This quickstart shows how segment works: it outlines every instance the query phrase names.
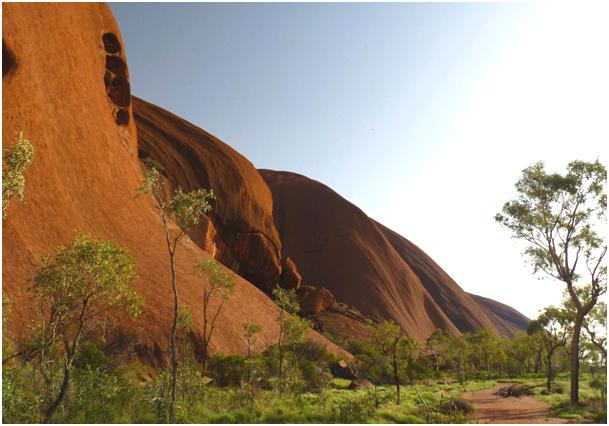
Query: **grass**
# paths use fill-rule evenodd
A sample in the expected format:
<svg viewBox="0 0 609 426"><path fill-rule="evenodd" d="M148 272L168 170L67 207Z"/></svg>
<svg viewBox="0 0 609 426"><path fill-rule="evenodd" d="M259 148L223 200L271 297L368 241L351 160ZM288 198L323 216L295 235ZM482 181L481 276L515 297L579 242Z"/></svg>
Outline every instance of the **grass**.
<svg viewBox="0 0 609 426"><path fill-rule="evenodd" d="M467 417L461 412L443 413L441 407L451 400L462 398L462 393L494 388L501 380L470 380L463 385L430 380L413 386L401 386L401 401L397 405L395 387L387 385L349 391L349 380L335 378L321 391L281 395L275 390L257 390L254 399L236 387L203 386L186 374L184 391L180 391L177 407L178 421L182 423L406 423L466 423L476 421L473 417ZM57 420L62 422L137 423L162 423L163 400L159 402L160 388L154 386L155 382L143 383L137 373L113 375L85 374L87 370L77 375L73 392L68 396L69 407ZM568 405L568 376L562 375L556 379L557 387L562 387L563 393L541 395L545 378L538 376L525 376L505 381L541 386L535 388L535 397L551 406L556 416L579 422L585 420L601 421L606 418L606 409L601 404L599 392L591 387L589 375L583 375L581 386L582 406L573 408ZM35 401L35 396L18 393L12 403L25 408L32 406L28 401ZM19 381L9 382L21 389L30 389L24 381L33 376L25 369ZM39 421L34 417L17 416L12 420L24 422ZM134 372L136 367L128 370Z"/></svg>

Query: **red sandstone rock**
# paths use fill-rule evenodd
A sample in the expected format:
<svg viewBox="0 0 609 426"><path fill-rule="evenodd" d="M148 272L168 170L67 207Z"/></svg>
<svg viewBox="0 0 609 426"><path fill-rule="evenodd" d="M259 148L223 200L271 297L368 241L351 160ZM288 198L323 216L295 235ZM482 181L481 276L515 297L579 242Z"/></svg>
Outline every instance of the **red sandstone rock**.
<svg viewBox="0 0 609 426"><path fill-rule="evenodd" d="M324 287L318 288L308 285L302 285L298 292L298 297L302 315L306 315L313 314L325 311L336 303L336 299L332 293Z"/></svg>
<svg viewBox="0 0 609 426"><path fill-rule="evenodd" d="M127 246L134 258L139 277L134 286L144 299L143 315L136 321L119 315L109 318L115 338L134 343L134 348L141 358L153 365L161 365L167 357L167 336L171 323L172 301L168 259L161 221L149 197L135 198L143 179L138 153L136 130L132 118L121 125L116 122L117 107L106 91L107 53L120 57L126 67L125 48L118 28L107 5L92 3L12 3L3 5L3 48L15 63L3 64L2 130L3 148L14 143L15 132L22 131L35 148L34 162L26 172L26 198L24 203L11 203L3 229L2 283L4 296L10 297L12 309L5 327L7 338L19 338L37 315L36 304L27 292L42 258L73 239L75 229ZM183 176L173 179L187 189L211 184L218 194L213 226L232 245L239 232L261 231L272 241L253 261L264 259L271 265L269 278L279 278L279 242L271 217L271 192L250 163L233 150L200 130L160 109L150 106L140 108L151 121L148 137L165 137L157 151L177 156L165 166L176 174L180 164L184 164ZM260 351L277 340L278 329L275 319L280 311L270 298L249 282L236 276L236 291L220 315L211 350L239 354L247 350L241 324L247 319L263 327L255 348ZM192 311L196 334L201 323L201 281L192 265L210 255L185 238L178 248L176 259L177 284L181 300ZM350 357L317 333L309 332L309 338L322 343L342 356ZM207 227L192 239L203 241L219 241ZM206 147L183 155L188 144L180 137ZM119 110L130 119L132 105ZM162 136L153 131L156 126L163 130ZM114 66L109 67L120 74L124 71ZM208 157L198 162L202 154Z"/></svg>
<svg viewBox="0 0 609 426"><path fill-rule="evenodd" d="M442 328L455 334L487 327L507 336L522 328L522 322L515 321L519 314L509 313L489 304L485 306L458 286L430 257L409 241L366 216L361 210L321 183L296 173L260 170L273 193L276 224L281 236L283 253L296 261L304 281L324 283L340 302L356 308L366 316L379 320L392 318L410 335L422 342L437 328ZM338 321L345 323L346 317L329 312L317 319L326 321L321 328L350 333L360 327L334 327L327 322Z"/></svg>
<svg viewBox="0 0 609 426"><path fill-rule="evenodd" d="M134 97L133 102L134 115L138 134L139 154L141 158L150 158L163 166L164 174L174 187L180 186L187 191L199 188L212 188L216 197L215 207L211 218L222 244L218 244L217 258L249 281L266 290L271 290L278 283L281 270L280 253L281 245L272 215L273 203L271 194L266 184L252 164L244 157L214 136L161 108ZM201 238L204 232L200 226L191 232L191 237L198 245L203 245Z"/></svg>
<svg viewBox="0 0 609 426"><path fill-rule="evenodd" d="M295 265L291 258L287 257L284 261L280 278L280 285L282 288L298 290L302 282L302 278Z"/></svg>

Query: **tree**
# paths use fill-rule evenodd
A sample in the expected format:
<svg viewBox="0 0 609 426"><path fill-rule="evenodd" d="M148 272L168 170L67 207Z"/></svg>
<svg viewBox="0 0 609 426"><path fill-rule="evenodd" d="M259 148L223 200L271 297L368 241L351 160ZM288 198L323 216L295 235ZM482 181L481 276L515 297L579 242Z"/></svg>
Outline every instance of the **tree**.
<svg viewBox="0 0 609 426"><path fill-rule="evenodd" d="M450 342L453 337L448 331L441 329L436 329L426 341L426 349L431 356L433 361L433 370L437 373L442 365L447 361L447 357L449 350Z"/></svg>
<svg viewBox="0 0 609 426"><path fill-rule="evenodd" d="M503 354L501 350L501 340L494 332L487 328L483 328L475 333L464 334L464 338L470 347L468 353L471 362L478 372L485 372L488 379L492 371L496 369L502 370Z"/></svg>
<svg viewBox="0 0 609 426"><path fill-rule="evenodd" d="M246 375L246 381L247 385L251 388L253 383L252 377L253 369L253 357L252 359L253 352L252 350L254 346L258 336L262 330L260 325L251 321L246 321L242 323L242 326L247 345L246 366L247 370Z"/></svg>
<svg viewBox="0 0 609 426"><path fill-rule="evenodd" d="M169 339L170 359L172 370L170 403L169 408L169 416L171 420L175 421L175 409L177 374L178 363L177 358L176 336L179 311L179 297L176 283L175 256L179 241L191 228L199 223L203 215L208 213L212 208L210 202L214 199L213 190L199 189L189 192L185 192L179 187L174 191L171 198L167 199L161 179L161 171L159 165L150 160L144 174L144 180L141 188L137 190L137 195L149 194L153 196L155 207L161 217L170 266L171 284L173 295L173 319ZM172 218L178 226L177 231L169 225Z"/></svg>
<svg viewBox="0 0 609 426"><path fill-rule="evenodd" d="M216 325L217 320L225 302L231 298L235 290L235 281L232 274L224 271L219 263L213 259L200 262L196 267L200 270L203 280L203 375L206 375L209 356L209 347ZM219 301L215 312L211 313L211 298L217 298Z"/></svg>
<svg viewBox="0 0 609 426"><path fill-rule="evenodd" d="M457 378L460 385L463 385L468 375L468 362L470 349L470 345L467 344L467 338L468 333L465 333L460 337L452 336L448 339L447 346L446 357L453 373Z"/></svg>
<svg viewBox="0 0 609 426"><path fill-rule="evenodd" d="M278 287L273 290L275 301L280 310L277 320L279 326L278 345L278 372L279 392L282 393L284 389L284 364L286 352L291 347L292 351L295 345L302 340L309 325L307 321L301 318L297 315L300 310L300 306L297 300L295 290L293 289L288 290Z"/></svg>
<svg viewBox="0 0 609 426"><path fill-rule="evenodd" d="M6 220L9 202L14 195L23 203L25 196L25 180L24 173L27 168L32 164L34 156L34 149L30 142L24 138L22 132L17 132L17 141L11 146L4 151L4 159L6 164L2 172L2 190L3 194L2 207L2 218Z"/></svg>
<svg viewBox="0 0 609 426"><path fill-rule="evenodd" d="M536 343L534 338L525 332L522 332L517 334L514 338L504 340L504 349L507 360L507 371L510 376L534 371L536 362L537 352ZM541 356L543 352L543 345L538 345L542 347L539 350L539 358L541 361Z"/></svg>
<svg viewBox="0 0 609 426"><path fill-rule="evenodd" d="M545 350L547 370L547 391L550 392L552 391L551 385L554 374L552 360L557 349L566 345L567 343L569 318L567 312L552 306L545 308L538 318L528 324L527 331L529 335L539 334Z"/></svg>
<svg viewBox="0 0 609 426"><path fill-rule="evenodd" d="M532 264L534 273L541 273L564 283L575 308L575 315L571 340L571 404L579 403L579 368L580 336L585 318L607 289L607 268L603 261L607 248L596 229L604 219L607 202L605 191L607 176L606 168L598 160L592 163L579 161L569 163L566 174L547 173L542 161L523 170L521 179L516 183L517 198L506 203L495 219L512 232L513 237L524 241L527 245L524 254Z"/></svg>
<svg viewBox="0 0 609 426"><path fill-rule="evenodd" d="M607 341L607 307L605 302L599 301L585 318L582 324L582 335L589 344L589 347L594 351L600 354L602 358L602 364L606 365L607 351L606 345ZM567 291L563 299L562 305L572 320L576 317L576 309ZM582 293L588 290L588 287L578 290ZM580 297L586 297L585 294Z"/></svg>
<svg viewBox="0 0 609 426"><path fill-rule="evenodd" d="M42 266L30 290L40 300L46 314L46 328L49 332L47 340L53 343L60 342L63 346L63 380L58 394L52 401L46 410L43 423L49 423L68 392L74 360L79 352L79 345L83 336L102 325L101 317L110 309L123 309L133 316L137 316L140 312L142 300L130 285L137 277L133 261L127 249L116 245L110 241L96 240L88 235L84 234L77 236L71 245L58 248L54 255L43 259Z"/></svg>
<svg viewBox="0 0 609 426"><path fill-rule="evenodd" d="M586 337L596 348L602 356L605 366L607 361L607 305L603 302L598 302L594 309L590 313L583 323Z"/></svg>
<svg viewBox="0 0 609 426"><path fill-rule="evenodd" d="M418 354L419 348L418 343L412 338L405 336L399 325L388 319L372 329L371 339L379 355L385 369L390 370L396 390L396 403L400 404L400 387L401 383L400 376L400 372L406 370L407 374ZM406 364L404 369L403 363Z"/></svg>

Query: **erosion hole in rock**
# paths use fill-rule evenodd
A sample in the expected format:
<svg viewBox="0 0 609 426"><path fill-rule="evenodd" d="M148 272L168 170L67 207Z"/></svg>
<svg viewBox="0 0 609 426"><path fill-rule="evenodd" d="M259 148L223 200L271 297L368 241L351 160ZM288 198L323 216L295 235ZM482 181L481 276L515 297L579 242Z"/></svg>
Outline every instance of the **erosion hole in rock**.
<svg viewBox="0 0 609 426"><path fill-rule="evenodd" d="M131 101L130 86L128 82L124 79L117 77L111 81L108 93L109 98L119 107L128 107Z"/></svg>
<svg viewBox="0 0 609 426"><path fill-rule="evenodd" d="M129 123L130 118L129 111L125 109L119 109L116 113L115 120L116 124L121 125L128 125Z"/></svg>
<svg viewBox="0 0 609 426"><path fill-rule="evenodd" d="M116 35L112 32L108 32L103 34L102 38L106 52L115 54L121 52L121 45Z"/></svg>
<svg viewBox="0 0 609 426"><path fill-rule="evenodd" d="M112 72L118 77L120 77L126 80L126 66L122 58L118 57L119 56L106 55L106 69Z"/></svg>
<svg viewBox="0 0 609 426"><path fill-rule="evenodd" d="M3 77L13 70L17 66L16 61L14 56L12 52L8 49L3 38L2 45L2 75Z"/></svg>

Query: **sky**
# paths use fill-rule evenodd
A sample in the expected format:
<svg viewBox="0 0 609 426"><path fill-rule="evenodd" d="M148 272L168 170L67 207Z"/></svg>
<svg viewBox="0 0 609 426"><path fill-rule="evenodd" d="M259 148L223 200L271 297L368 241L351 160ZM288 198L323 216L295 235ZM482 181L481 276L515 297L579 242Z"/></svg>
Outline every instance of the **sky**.
<svg viewBox="0 0 609 426"><path fill-rule="evenodd" d="M506 303L532 318L542 307L560 302L563 284L535 277L520 254L523 247L492 219L504 203L515 196L514 184L524 168L542 159L549 169L560 171L573 159L606 161L604 147L609 141L609 41L608 8L601 3L548 3L308 4L172 4L120 3L110 4L123 34L133 93L182 117L222 139L249 159L256 167L297 172L326 184L369 215L419 245L467 291Z"/></svg>

